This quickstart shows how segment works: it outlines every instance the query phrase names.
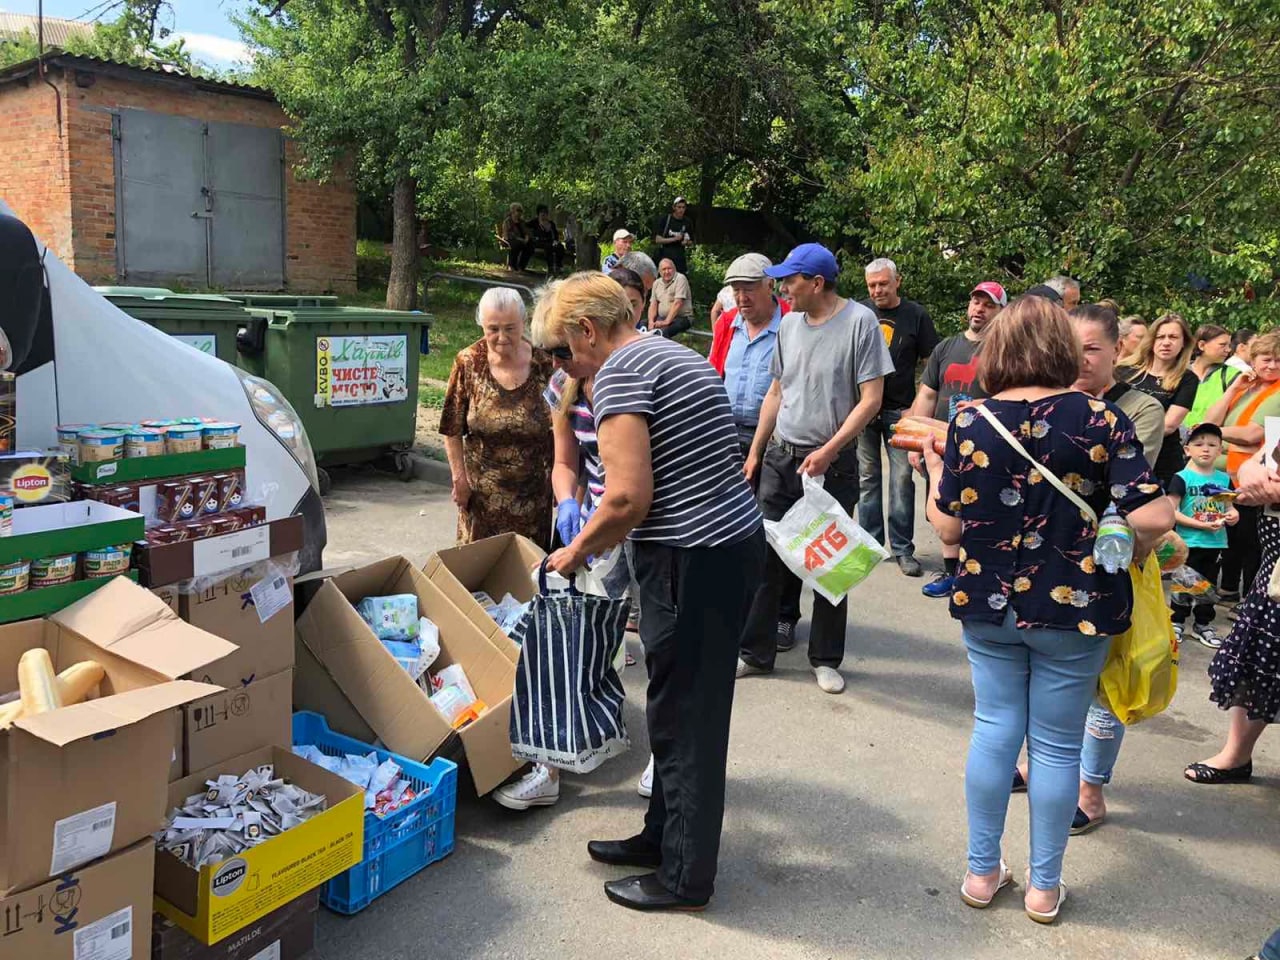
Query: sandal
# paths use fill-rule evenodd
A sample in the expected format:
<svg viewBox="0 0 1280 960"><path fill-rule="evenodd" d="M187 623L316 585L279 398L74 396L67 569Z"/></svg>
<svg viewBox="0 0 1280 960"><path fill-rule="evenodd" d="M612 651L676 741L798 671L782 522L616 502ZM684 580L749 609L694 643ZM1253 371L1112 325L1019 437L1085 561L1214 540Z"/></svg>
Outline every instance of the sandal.
<svg viewBox="0 0 1280 960"><path fill-rule="evenodd" d="M1243 765L1227 769L1213 767L1203 762L1192 763L1184 769L1184 778L1194 783L1212 785L1232 783L1244 783L1250 781L1252 774L1252 764L1251 760Z"/></svg>
<svg viewBox="0 0 1280 960"><path fill-rule="evenodd" d="M996 894L1003 888L1012 882L1012 871L1002 858L999 867L999 880L996 888L992 895L984 900L973 896L967 892L966 882L961 882L960 894L964 903L976 909L984 909L990 906ZM970 874L966 873L965 881L967 880Z"/></svg>
<svg viewBox="0 0 1280 960"><path fill-rule="evenodd" d="M1035 911L1024 905L1024 909L1028 917L1035 922L1041 924L1052 924L1057 920L1061 908L1067 898L1067 886L1060 882L1058 889L1058 899L1052 911L1046 912Z"/></svg>
<svg viewBox="0 0 1280 960"><path fill-rule="evenodd" d="M1070 830L1070 835L1075 836L1084 834L1091 831L1100 825L1105 821L1106 817L1105 813L1098 817L1092 819L1079 807L1077 807L1073 819Z"/></svg>

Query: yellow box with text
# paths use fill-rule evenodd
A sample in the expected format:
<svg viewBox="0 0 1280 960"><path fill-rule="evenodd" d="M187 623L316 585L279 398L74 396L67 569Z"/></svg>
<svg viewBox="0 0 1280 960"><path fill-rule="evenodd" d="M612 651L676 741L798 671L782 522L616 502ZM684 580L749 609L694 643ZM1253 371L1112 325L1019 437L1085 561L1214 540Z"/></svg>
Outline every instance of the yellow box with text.
<svg viewBox="0 0 1280 960"><path fill-rule="evenodd" d="M222 862L195 869L166 851L156 849L155 909L206 945L214 944L362 861L363 850L364 794L360 788L280 747L265 747L194 774L169 786L169 808L180 807L187 797L206 790L206 781L228 772L237 776L263 764L274 763L275 775L310 792L327 796L327 810L263 843Z"/></svg>

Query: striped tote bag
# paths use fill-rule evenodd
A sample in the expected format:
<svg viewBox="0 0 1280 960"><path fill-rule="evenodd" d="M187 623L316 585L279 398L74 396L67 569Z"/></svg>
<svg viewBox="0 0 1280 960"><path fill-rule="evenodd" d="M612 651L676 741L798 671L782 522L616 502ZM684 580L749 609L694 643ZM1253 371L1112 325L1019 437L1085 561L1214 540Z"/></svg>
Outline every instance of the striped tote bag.
<svg viewBox="0 0 1280 960"><path fill-rule="evenodd" d="M567 590L547 590L545 562L539 573L539 592L511 638L522 647L511 710L510 738L514 757L578 773L589 773L606 760L626 751L630 745L623 718L624 691L613 662L623 644L629 601L581 593L572 583Z"/></svg>

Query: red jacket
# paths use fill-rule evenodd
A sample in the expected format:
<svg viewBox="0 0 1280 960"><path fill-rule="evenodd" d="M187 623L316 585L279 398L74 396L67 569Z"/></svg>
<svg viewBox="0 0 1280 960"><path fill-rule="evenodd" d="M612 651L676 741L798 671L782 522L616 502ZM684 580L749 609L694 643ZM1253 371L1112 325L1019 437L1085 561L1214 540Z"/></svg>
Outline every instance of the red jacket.
<svg viewBox="0 0 1280 960"><path fill-rule="evenodd" d="M725 375L725 365L732 338L732 325L739 312L736 306L721 313L713 328L713 341L708 360L723 379ZM789 302L782 298L774 297L780 307L781 315L785 316L791 309Z"/></svg>

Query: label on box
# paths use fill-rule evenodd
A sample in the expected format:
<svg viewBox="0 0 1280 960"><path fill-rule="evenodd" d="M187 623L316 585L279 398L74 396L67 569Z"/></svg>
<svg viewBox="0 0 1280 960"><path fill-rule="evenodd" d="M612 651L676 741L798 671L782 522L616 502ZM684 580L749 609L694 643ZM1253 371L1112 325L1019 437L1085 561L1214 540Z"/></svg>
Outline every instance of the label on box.
<svg viewBox="0 0 1280 960"><path fill-rule="evenodd" d="M117 462L113 461L112 462L104 463L98 466L95 472L95 478L101 479L115 475L117 472L118 466Z"/></svg>
<svg viewBox="0 0 1280 960"><path fill-rule="evenodd" d="M265 624L269 619L289 605L293 598L286 576L273 567L269 575L251 587L250 592L260 622Z"/></svg>
<svg viewBox="0 0 1280 960"><path fill-rule="evenodd" d="M96 922L76 929L74 933L73 960L132 960L132 906L128 906Z"/></svg>
<svg viewBox="0 0 1280 960"><path fill-rule="evenodd" d="M281 956L281 952L280 941L279 939L249 959L250 960L280 960Z"/></svg>
<svg viewBox="0 0 1280 960"><path fill-rule="evenodd" d="M197 577L225 571L252 563L269 559L270 547L270 528L264 525L239 532L206 539L193 541L193 572Z"/></svg>
<svg viewBox="0 0 1280 960"><path fill-rule="evenodd" d="M114 801L55 822L52 860L50 870L50 876L60 875L68 870L109 853L112 846L117 806Z"/></svg>

